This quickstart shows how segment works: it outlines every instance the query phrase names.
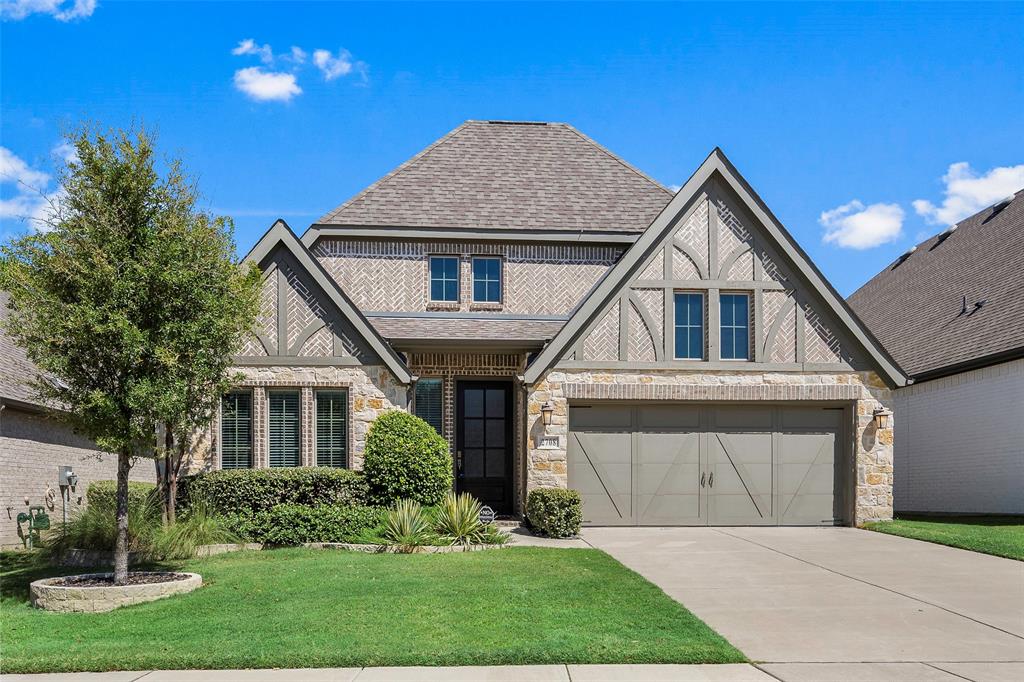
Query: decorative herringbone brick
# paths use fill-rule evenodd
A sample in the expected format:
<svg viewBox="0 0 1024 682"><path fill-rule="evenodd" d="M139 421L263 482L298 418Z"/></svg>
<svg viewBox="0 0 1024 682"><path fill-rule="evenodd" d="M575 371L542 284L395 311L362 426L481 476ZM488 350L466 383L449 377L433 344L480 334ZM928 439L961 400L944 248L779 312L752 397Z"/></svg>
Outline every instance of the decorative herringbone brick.
<svg viewBox="0 0 1024 682"><path fill-rule="evenodd" d="M619 303L617 300L609 309L585 339L583 345L583 359L595 361L615 361L619 359Z"/></svg>
<svg viewBox="0 0 1024 682"><path fill-rule="evenodd" d="M709 229L708 225L709 217L708 198L703 194L697 203L697 207L676 232L675 237L692 248L703 261L699 264L706 270L708 265L709 249Z"/></svg>
<svg viewBox="0 0 1024 682"><path fill-rule="evenodd" d="M821 316L815 311L808 307L805 311L806 319L805 330L805 346L807 362L818 363L832 363L841 361L841 348L839 339L825 323Z"/></svg>
<svg viewBox="0 0 1024 682"><path fill-rule="evenodd" d="M628 335L627 360L635 362L654 362L656 358L654 340L635 303L631 302L629 306L628 325Z"/></svg>

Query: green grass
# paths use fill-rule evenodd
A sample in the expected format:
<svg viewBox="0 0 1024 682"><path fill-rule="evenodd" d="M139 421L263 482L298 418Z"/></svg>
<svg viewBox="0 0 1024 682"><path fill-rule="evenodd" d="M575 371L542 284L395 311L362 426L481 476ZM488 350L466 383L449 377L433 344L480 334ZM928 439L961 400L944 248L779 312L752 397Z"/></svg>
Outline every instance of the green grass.
<svg viewBox="0 0 1024 682"><path fill-rule="evenodd" d="M524 664L533 663L655 663L740 662L746 659L723 638L649 582L600 551L581 549L515 548L471 553L399 555L299 549L235 553L175 565L204 575L204 586L195 592L101 614L56 614L33 609L27 602L28 581L62 571L4 554L0 606L3 672L91 671L152 669Z"/></svg>
<svg viewBox="0 0 1024 682"><path fill-rule="evenodd" d="M946 517L924 516L898 518L890 522L876 522L865 524L866 529L951 546L983 553L1024 561L1024 518L999 516L952 516Z"/></svg>

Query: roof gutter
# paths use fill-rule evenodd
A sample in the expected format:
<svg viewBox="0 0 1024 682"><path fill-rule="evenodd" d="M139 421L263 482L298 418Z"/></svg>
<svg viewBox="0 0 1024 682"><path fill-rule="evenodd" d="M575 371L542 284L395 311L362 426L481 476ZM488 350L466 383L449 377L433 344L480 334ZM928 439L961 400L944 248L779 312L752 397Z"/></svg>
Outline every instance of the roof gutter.
<svg viewBox="0 0 1024 682"><path fill-rule="evenodd" d="M921 383L965 372L1024 358L1024 345L1013 349L1001 351L962 362L933 369L913 375L913 383Z"/></svg>

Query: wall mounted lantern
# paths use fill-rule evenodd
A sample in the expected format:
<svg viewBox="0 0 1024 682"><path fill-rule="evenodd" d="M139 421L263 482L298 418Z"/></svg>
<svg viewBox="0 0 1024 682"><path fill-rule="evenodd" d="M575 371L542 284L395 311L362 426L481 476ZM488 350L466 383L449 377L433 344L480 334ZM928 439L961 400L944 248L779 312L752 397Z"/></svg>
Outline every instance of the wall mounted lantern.
<svg viewBox="0 0 1024 682"><path fill-rule="evenodd" d="M876 428L881 429L886 429L890 427L893 413L892 411L883 407L878 407L873 412L873 418Z"/></svg>
<svg viewBox="0 0 1024 682"><path fill-rule="evenodd" d="M551 424L554 411L554 405L549 399L540 406L543 425L546 427Z"/></svg>

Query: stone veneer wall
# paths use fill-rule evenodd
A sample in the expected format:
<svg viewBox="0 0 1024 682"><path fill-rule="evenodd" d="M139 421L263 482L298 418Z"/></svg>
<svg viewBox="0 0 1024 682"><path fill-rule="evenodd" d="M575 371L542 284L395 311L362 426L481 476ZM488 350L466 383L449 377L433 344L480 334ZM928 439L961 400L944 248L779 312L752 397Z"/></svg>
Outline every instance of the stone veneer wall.
<svg viewBox="0 0 1024 682"><path fill-rule="evenodd" d="M362 469L366 435L370 425L377 416L392 409L407 409L407 388L398 382L384 366L335 367L331 366L315 367L270 366L236 368L244 377L238 384L238 388L251 388L253 393L254 447L254 468L269 467L266 434L266 403L268 390L292 388L299 389L301 410L300 462L304 466L316 465L313 392L318 389L342 388L348 390L349 410L349 435L348 450L350 468ZM219 417L209 431L198 438L189 467L191 472L220 468L218 443Z"/></svg>
<svg viewBox="0 0 1024 682"><path fill-rule="evenodd" d="M621 370L600 372L563 370L556 367L533 386L528 395L526 476L528 490L539 487L568 487L566 452L568 429L568 402L572 400L754 401L842 401L855 404L856 424L855 428L856 480L855 523L878 519L891 519L893 510L893 428L875 429L872 414L877 406L892 407L892 393L874 372L819 373L747 372L683 372L670 370L639 373ZM545 432L540 416L540 406L549 399L554 405L552 423ZM539 448L541 435L559 436L558 448Z"/></svg>

